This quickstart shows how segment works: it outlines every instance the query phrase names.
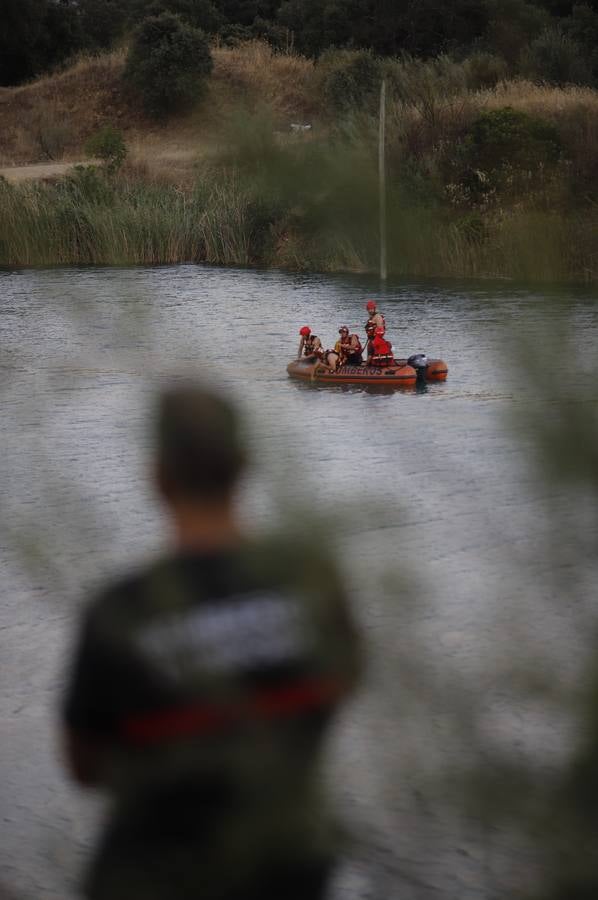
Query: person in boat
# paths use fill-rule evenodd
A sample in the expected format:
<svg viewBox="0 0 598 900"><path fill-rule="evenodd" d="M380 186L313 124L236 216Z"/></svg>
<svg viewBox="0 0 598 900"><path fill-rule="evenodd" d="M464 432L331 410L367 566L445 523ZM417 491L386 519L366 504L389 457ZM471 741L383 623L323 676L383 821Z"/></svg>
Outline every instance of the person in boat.
<svg viewBox="0 0 598 900"><path fill-rule="evenodd" d="M168 554L110 584L93 598L83 618L63 711L67 756L72 774L82 785L102 788L113 800L84 894L90 900L323 900L338 844L337 832L319 791L321 751L336 712L354 688L361 672L361 646L339 573L319 536L246 536L236 518L234 498L247 455L238 416L226 400L193 384L166 392L158 410L157 486L173 524L174 545Z"/></svg>
<svg viewBox="0 0 598 900"><path fill-rule="evenodd" d="M303 326L299 332L301 338L298 353L298 358L302 358L324 361L324 350L321 342L318 336L312 334L311 329L307 326Z"/></svg>
<svg viewBox="0 0 598 900"><path fill-rule="evenodd" d="M366 359L369 359L373 352L373 341L375 336L376 326L372 323L368 322L365 327L366 333Z"/></svg>
<svg viewBox="0 0 598 900"><path fill-rule="evenodd" d="M339 363L339 354L334 350L324 350L321 342L319 338L311 333L311 329L307 326L303 326L300 330L301 339L298 354L298 358L304 358L313 362L317 362L330 372L336 371Z"/></svg>
<svg viewBox="0 0 598 900"><path fill-rule="evenodd" d="M382 328L386 331L386 325L384 317L377 309L376 301L370 300L366 303L366 308L369 315L368 321L366 324L366 333L369 325L375 328Z"/></svg>
<svg viewBox="0 0 598 900"><path fill-rule="evenodd" d="M340 337L335 346L335 351L339 356L339 367L346 364L356 366L362 364L363 360L362 352L363 350L360 339L357 334L350 334L347 326L342 326L339 330Z"/></svg>
<svg viewBox="0 0 598 900"><path fill-rule="evenodd" d="M341 355L337 348L338 342L334 349L325 350L322 359L322 363L330 372L334 373L342 363L341 362Z"/></svg>
<svg viewBox="0 0 598 900"><path fill-rule="evenodd" d="M384 328L380 327L375 329L373 338L369 343L367 365L375 367L386 367L395 366L396 362L392 353L392 344L384 338Z"/></svg>

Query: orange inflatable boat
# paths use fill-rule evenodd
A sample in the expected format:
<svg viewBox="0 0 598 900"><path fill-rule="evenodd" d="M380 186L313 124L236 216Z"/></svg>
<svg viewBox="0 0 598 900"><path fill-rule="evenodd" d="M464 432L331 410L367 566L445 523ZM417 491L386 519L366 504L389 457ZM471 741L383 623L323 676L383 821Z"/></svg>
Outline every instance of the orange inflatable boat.
<svg viewBox="0 0 598 900"><path fill-rule="evenodd" d="M418 382L435 382L447 380L448 368L445 362L439 359L429 359L423 354L418 354L409 358L396 360L396 366L381 368L383 367L345 365L340 367L333 373L328 371L320 362L307 359L297 359L287 365L287 371L290 377L325 384L339 384L380 385L400 387L414 386Z"/></svg>

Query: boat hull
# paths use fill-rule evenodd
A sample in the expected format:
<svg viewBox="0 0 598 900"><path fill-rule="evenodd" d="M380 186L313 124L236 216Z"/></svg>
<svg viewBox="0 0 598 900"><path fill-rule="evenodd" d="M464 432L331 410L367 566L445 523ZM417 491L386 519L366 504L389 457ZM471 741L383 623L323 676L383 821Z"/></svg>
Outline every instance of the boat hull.
<svg viewBox="0 0 598 900"><path fill-rule="evenodd" d="M346 384L367 385L381 385L395 387L413 387L418 382L418 374L415 368L407 364L407 360L397 360L396 366L386 368L367 366L343 366L333 373L326 371L320 363L307 360L293 360L287 367L287 371L290 377L322 384L329 384L340 385ZM422 379L428 381L441 381L446 379L448 371L446 364L440 360L430 360Z"/></svg>

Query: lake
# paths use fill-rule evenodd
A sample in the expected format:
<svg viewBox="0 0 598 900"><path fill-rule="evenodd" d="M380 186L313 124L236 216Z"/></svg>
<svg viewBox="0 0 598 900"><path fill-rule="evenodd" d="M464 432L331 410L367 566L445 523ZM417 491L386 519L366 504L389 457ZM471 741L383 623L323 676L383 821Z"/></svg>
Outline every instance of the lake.
<svg viewBox="0 0 598 900"><path fill-rule="evenodd" d="M569 404L584 419L596 416L595 350L598 340L596 290L580 287L531 288L507 282L391 282L383 288L372 278L219 269L190 265L158 268L0 271L3 469L2 720L0 888L34 900L72 897L101 813L101 801L81 794L62 775L57 723L64 667L81 603L92 586L164 548L166 523L150 485L152 438L148 423L156 391L176 378L198 376L232 394L245 414L255 465L240 498L240 513L250 528L279 527L288 517L317 529L337 548L370 649L368 684L336 729L328 760L332 792L357 841L335 888L339 897L479 898L522 888L533 869L533 851L508 830L486 830L454 800L447 776L488 745L519 761L552 766L565 754L572 725L516 692L509 676L526 661L550 672L558 659L561 681L575 680L585 647L584 623L596 573L594 560L579 536L596 548L595 499L569 485L540 477L535 423L558 422L559 403ZM422 350L449 363L448 381L416 390L383 392L293 383L285 366L296 353L301 325L309 325L330 347L343 323L363 334L366 299L377 299L398 356ZM573 601L562 604L563 588L574 565Z"/></svg>

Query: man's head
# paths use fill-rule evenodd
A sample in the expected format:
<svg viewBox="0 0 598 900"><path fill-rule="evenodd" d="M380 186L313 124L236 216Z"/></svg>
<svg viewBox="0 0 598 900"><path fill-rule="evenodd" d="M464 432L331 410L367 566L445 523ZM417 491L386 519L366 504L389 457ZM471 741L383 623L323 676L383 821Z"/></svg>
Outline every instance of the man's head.
<svg viewBox="0 0 598 900"><path fill-rule="evenodd" d="M339 328L339 333L341 337L341 339L343 339L347 338L349 334L349 328L345 326L341 326L343 327Z"/></svg>
<svg viewBox="0 0 598 900"><path fill-rule="evenodd" d="M369 313L372 313L376 312L377 306L374 300L369 300L366 305L366 308Z"/></svg>
<svg viewBox="0 0 598 900"><path fill-rule="evenodd" d="M196 386L191 385L172 389L161 397L158 415L158 469L160 490L170 503L184 502L193 503L217 503L230 497L245 463L245 453L240 436L237 415L231 406L219 396Z"/></svg>

